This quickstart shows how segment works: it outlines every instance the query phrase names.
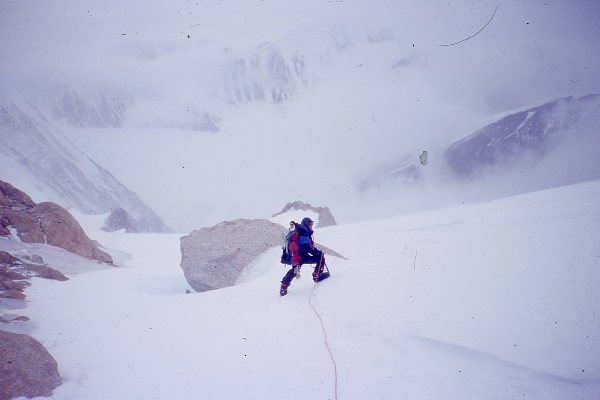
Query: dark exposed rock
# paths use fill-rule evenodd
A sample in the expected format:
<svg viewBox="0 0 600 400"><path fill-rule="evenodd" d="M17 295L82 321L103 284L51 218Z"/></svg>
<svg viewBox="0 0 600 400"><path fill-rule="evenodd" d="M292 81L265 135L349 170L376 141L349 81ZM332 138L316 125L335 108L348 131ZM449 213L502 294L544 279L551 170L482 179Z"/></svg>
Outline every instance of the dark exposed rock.
<svg viewBox="0 0 600 400"><path fill-rule="evenodd" d="M0 250L0 298L21 299L25 299L25 295L23 292L30 284L27 280L32 277L37 277L62 281L68 280L68 278L58 271L45 265L41 265L25 263L8 253Z"/></svg>
<svg viewBox="0 0 600 400"><path fill-rule="evenodd" d="M127 232L136 232L137 230L130 216L125 209L121 208L114 208L111 212L102 228L105 231L110 232L114 232L123 229Z"/></svg>
<svg viewBox="0 0 600 400"><path fill-rule="evenodd" d="M12 322L26 322L30 320L30 318L23 315L22 315L3 314L5 315L0 316L0 323L5 324L9 324Z"/></svg>
<svg viewBox="0 0 600 400"><path fill-rule="evenodd" d="M59 386L62 382L57 370L56 362L43 346L36 340L29 336L6 332L0 330L0 400L24 396L28 398L51 395L53 389ZM35 255L31 256L25 255L20 259L5 251L0 251L0 297L2 303L21 302L25 306L25 289L30 285L29 278L36 277L63 281L69 279L60 272L42 264L42 257ZM31 320L28 316L5 313L6 309L0 309L0 323L12 326L24 324ZM34 265L30 262L39 262Z"/></svg>
<svg viewBox="0 0 600 400"><path fill-rule="evenodd" d="M30 318L26 316L17 316L10 314L6 314L2 316L0 316L0 323L4 323L7 324L13 322L25 322L30 321Z"/></svg>
<svg viewBox="0 0 600 400"><path fill-rule="evenodd" d="M9 253L8 252L0 251L0 264L6 264L13 265L17 263L18 263L19 259L13 256Z"/></svg>
<svg viewBox="0 0 600 400"><path fill-rule="evenodd" d="M56 362L41 343L35 339L27 335L12 333L0 330L0 400L8 400L22 396L29 398L51 395L53 390L61 384L62 380L58 372Z"/></svg>
<svg viewBox="0 0 600 400"><path fill-rule="evenodd" d="M310 204L299 201L289 203L283 208L281 212L274 214L273 217L283 214L291 210L295 210L312 211L318 214L319 218L318 222L315 227L319 227L320 228L334 225L338 225L328 207L314 207Z"/></svg>
<svg viewBox="0 0 600 400"><path fill-rule="evenodd" d="M0 206L8 207L14 210L24 209L31 208L35 206L35 204L29 196L23 192L11 185L5 182L0 181Z"/></svg>
<svg viewBox="0 0 600 400"><path fill-rule="evenodd" d="M15 229L20 240L27 243L46 243L80 255L87 258L103 262L112 263L112 257L100 249L94 242L90 240L74 217L67 211L55 203L47 202L36 204L25 194L8 183L0 181L0 224L4 228L0 234L5 236L11 226Z"/></svg>
<svg viewBox="0 0 600 400"><path fill-rule="evenodd" d="M19 300L24 300L27 296L23 293L22 289L11 289L3 291L0 294L0 298L12 299Z"/></svg>

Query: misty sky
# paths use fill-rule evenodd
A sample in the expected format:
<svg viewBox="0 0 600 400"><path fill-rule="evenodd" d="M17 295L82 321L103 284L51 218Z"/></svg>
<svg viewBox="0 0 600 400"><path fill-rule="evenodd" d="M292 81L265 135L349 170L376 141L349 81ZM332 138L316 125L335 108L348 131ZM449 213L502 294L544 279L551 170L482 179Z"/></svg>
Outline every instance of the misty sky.
<svg viewBox="0 0 600 400"><path fill-rule="evenodd" d="M222 49L244 49L268 41L275 41L289 32L299 29L312 30L316 24L335 24L339 21L351 21L345 29L362 24L372 28L383 27L393 29L409 46L413 44L419 49L428 49L430 57L463 58L465 73L472 73L467 57L479 56L482 51L488 52L490 78L494 78L494 70L505 69L502 82L494 82L502 88L488 101L503 104L503 97L522 86L518 76L511 68L511 63L523 69L530 65L540 77L536 85L555 85L567 92L598 89L599 74L600 3L596 1L501 1L493 21L481 34L457 47L440 49L439 44L456 42L473 34L489 19L498 3L483 1L456 2L380 1L325 0L317 1L175 1L171 2L125 1L61 1L57 2L2 0L0 4L0 55L2 76L15 84L15 80L100 83L108 82L118 84L131 77L132 71L148 73L145 79L159 78L164 72L192 74L182 63L187 61L201 67L216 61L213 53L210 60L200 54L213 46ZM183 59L169 60L169 55L187 53ZM545 70L538 70L543 63Z"/></svg>
<svg viewBox="0 0 600 400"><path fill-rule="evenodd" d="M259 214L278 211L286 202L300 199L327 206L348 204L348 197L371 173L408 155L415 158L425 149L429 150L432 169L436 164L435 149L466 136L504 113L566 95L600 93L600 1L592 1L364 1L350 0L264 1L38 1L0 0L0 101L13 101L15 92L42 109L55 101L58 92L67 89L89 98L102 91L131 104L121 131L65 131L82 149L164 216L168 213L190 214L188 209L205 209L216 221L249 214L235 199L240 193L249 193L248 202L260 208ZM294 88L293 100L279 104L230 105L226 89L235 60L268 55L271 48L289 59L300 53L306 69ZM209 135L179 129L205 111L218 118L220 141ZM312 182L317 188L308 195L281 182L306 175L319 177ZM131 159L144 143L162 150L167 161L159 165L141 154ZM180 192L190 203L175 210L166 193ZM310 154L311 161L299 168L290 151ZM257 76L251 78L268 88L272 76ZM184 192L189 187L201 188L211 195ZM474 35L494 16L479 34L457 45L443 47ZM303 137L302 146L289 149L299 136ZM169 128L165 132L147 131L147 127ZM133 160L139 168L129 168Z"/></svg>

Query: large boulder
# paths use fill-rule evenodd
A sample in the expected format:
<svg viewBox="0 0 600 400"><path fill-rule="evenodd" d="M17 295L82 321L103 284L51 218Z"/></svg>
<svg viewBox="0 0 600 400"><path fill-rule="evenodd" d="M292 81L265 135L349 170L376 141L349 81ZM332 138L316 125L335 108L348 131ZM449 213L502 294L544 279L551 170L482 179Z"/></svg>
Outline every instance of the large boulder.
<svg viewBox="0 0 600 400"><path fill-rule="evenodd" d="M283 244L287 230L282 226L263 219L248 220L244 218L232 221L226 221L209 228L203 228L192 232L188 235L181 238L182 259L181 264L185 277L192 288L200 292L226 287L233 285L245 267L257 256L269 248Z"/></svg>
<svg viewBox="0 0 600 400"><path fill-rule="evenodd" d="M8 400L22 396L29 398L52 395L52 391L63 383L57 369L57 363L40 342L28 335L12 333L0 330L0 400Z"/></svg>
<svg viewBox="0 0 600 400"><path fill-rule="evenodd" d="M113 260L110 255L100 249L96 243L90 240L75 218L66 210L55 203L47 202L35 204L27 195L6 182L0 181L0 235L8 237L11 228L15 230L20 240L27 243L46 243L80 255L87 258L113 264Z"/></svg>

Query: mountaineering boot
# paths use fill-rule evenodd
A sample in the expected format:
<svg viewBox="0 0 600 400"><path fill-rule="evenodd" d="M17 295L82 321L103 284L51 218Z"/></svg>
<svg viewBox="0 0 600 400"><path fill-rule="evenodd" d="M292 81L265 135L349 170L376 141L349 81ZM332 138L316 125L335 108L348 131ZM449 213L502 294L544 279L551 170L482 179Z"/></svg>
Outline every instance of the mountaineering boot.
<svg viewBox="0 0 600 400"><path fill-rule="evenodd" d="M315 283L318 282L323 279L320 279L321 275L323 274L324 264L323 260L321 258L321 260L315 267L313 274L313 280Z"/></svg>
<svg viewBox="0 0 600 400"><path fill-rule="evenodd" d="M325 263L323 259L324 258L321 258L321 262L316 266L312 275L313 275L313 280L316 284L317 283L321 281L330 277L330 275L329 271L324 272Z"/></svg>
<svg viewBox="0 0 600 400"><path fill-rule="evenodd" d="M328 272L323 272L318 276L316 281L314 282L321 282L321 281L330 277L330 273Z"/></svg>
<svg viewBox="0 0 600 400"><path fill-rule="evenodd" d="M282 284L280 288L280 296L285 296L287 293L287 287L289 287Z"/></svg>

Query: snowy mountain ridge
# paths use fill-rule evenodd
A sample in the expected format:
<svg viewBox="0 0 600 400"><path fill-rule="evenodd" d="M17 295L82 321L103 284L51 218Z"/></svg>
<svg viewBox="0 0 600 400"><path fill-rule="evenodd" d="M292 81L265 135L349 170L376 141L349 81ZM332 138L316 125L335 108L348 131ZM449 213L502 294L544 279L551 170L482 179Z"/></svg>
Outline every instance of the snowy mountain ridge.
<svg viewBox="0 0 600 400"><path fill-rule="evenodd" d="M600 95L593 94L577 97L566 97L553 100L542 105L513 113L495 122L452 144L446 151L444 155L449 167L458 175L465 176L476 174L478 170L488 167L501 167L528 153L541 157L561 144L569 140L576 140L585 135L594 135L596 127L600 124Z"/></svg>
<svg viewBox="0 0 600 400"><path fill-rule="evenodd" d="M135 223L135 229L142 231L163 231L167 229L161 219L131 191L122 184L110 173L92 160L61 135L58 129L33 107L29 104L3 103L0 107L0 163L3 179L29 193L36 201L49 200L68 208L75 208L89 214L103 214L120 207L125 208Z"/></svg>
<svg viewBox="0 0 600 400"><path fill-rule="evenodd" d="M561 97L504 113L482 127L458 140L446 145L440 144L439 149L433 149L425 161L419 154L404 154L382 161L364 177L360 188L368 193L387 185L409 191L416 190L416 196L426 197L436 193L434 187L441 186L447 189L446 195L450 194L463 201L479 201L581 182L600 178L600 167L594 149L600 148L600 137L596 128L600 125L600 95L596 94Z"/></svg>

